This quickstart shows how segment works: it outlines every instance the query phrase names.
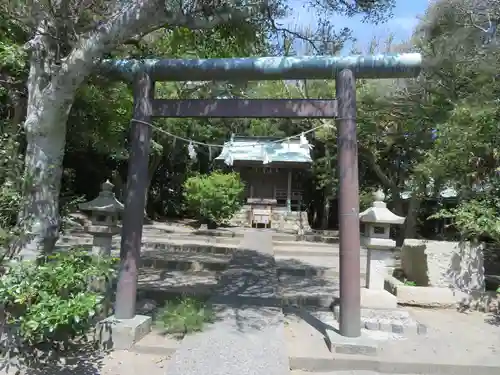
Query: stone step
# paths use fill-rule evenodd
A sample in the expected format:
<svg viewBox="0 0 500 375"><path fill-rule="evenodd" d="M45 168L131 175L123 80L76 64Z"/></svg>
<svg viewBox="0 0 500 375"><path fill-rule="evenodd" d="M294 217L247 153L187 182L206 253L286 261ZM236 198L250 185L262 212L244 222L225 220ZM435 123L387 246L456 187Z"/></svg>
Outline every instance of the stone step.
<svg viewBox="0 0 500 375"><path fill-rule="evenodd" d="M300 241L296 241L275 240L273 243L273 248L286 248L295 249L299 248L316 249L325 249L323 250L332 249L338 249L339 248L337 244L332 244L317 242Z"/></svg>
<svg viewBox="0 0 500 375"><path fill-rule="evenodd" d="M150 250L142 252L141 257L142 267L150 267L158 269L163 269L183 271L190 271L194 272L201 271L210 271L219 272L226 269L231 257L224 254L216 254L196 252L175 252L159 250ZM116 255L119 255L118 251Z"/></svg>
<svg viewBox="0 0 500 375"><path fill-rule="evenodd" d="M175 239L169 240L160 239L142 238L142 251L153 250L184 251L221 254L232 254L239 245L233 244L234 245L220 243L214 242L216 241L209 242L198 239L188 240L179 240ZM92 238L88 237L83 237L79 238L73 238L58 242L57 247L62 249L71 247L80 246L86 248L90 247L92 244ZM113 248L118 249L120 246L120 237L113 238Z"/></svg>
<svg viewBox="0 0 500 375"><path fill-rule="evenodd" d="M295 241L300 240L300 236L299 236L295 233L278 232L274 232L272 237L273 241Z"/></svg>
<svg viewBox="0 0 500 375"><path fill-rule="evenodd" d="M218 229L198 229L193 232L193 234L201 236L220 237L228 237L237 238L240 242L243 237L244 232L239 229L240 230L235 230L229 229L222 228Z"/></svg>
<svg viewBox="0 0 500 375"><path fill-rule="evenodd" d="M146 299L155 301L159 306L163 305L164 301L188 296L205 299L211 296L217 285L219 278L217 273L207 271L192 273L188 273L181 271L172 271L149 268L140 268L138 278L138 299Z"/></svg>
<svg viewBox="0 0 500 375"><path fill-rule="evenodd" d="M309 256L296 257L284 256L275 256L275 260L277 264L278 269L281 274L285 274L299 276L336 276L339 272L339 257ZM366 265L367 261L366 257L361 257L360 266L360 270L363 275L366 271Z"/></svg>
<svg viewBox="0 0 500 375"><path fill-rule="evenodd" d="M226 269L232 255L222 254L198 252L163 250L146 250L141 253L141 266L144 268L150 268L177 271L192 272L209 271L216 272L220 272ZM119 249L112 250L111 255L115 257L119 257Z"/></svg>
<svg viewBox="0 0 500 375"><path fill-rule="evenodd" d="M339 242L339 237L335 236L335 237L326 236L322 235L313 235L308 234L304 235L303 240L309 242L322 243L326 243L335 244Z"/></svg>
<svg viewBox="0 0 500 375"><path fill-rule="evenodd" d="M321 308L329 308L339 295L339 284L338 277L311 277L279 275L279 287L282 304L286 306L305 306Z"/></svg>
<svg viewBox="0 0 500 375"><path fill-rule="evenodd" d="M316 255L325 256L338 256L340 252L338 244L309 243L304 241L290 242L281 241L279 242L274 242L273 250L276 255L282 255L286 254L302 256ZM366 256L367 252L366 248L360 248L360 252L361 256Z"/></svg>
<svg viewBox="0 0 500 375"><path fill-rule="evenodd" d="M309 257L311 256L330 257L339 258L339 251L335 249L322 249L306 248L302 249L298 248L297 249L289 248L275 248L274 251L275 256L292 257ZM363 256L363 253L360 254Z"/></svg>
<svg viewBox="0 0 500 375"><path fill-rule="evenodd" d="M240 244L241 238L225 236L224 237L205 235L199 235L195 233L189 234L154 234L148 233L147 235L143 235L142 241L147 243L175 241L200 242L214 244ZM70 236L66 235L60 238L58 242L63 244L81 242L87 242L91 243L92 239L92 236L86 233L76 233ZM122 237L118 235L113 237L113 242L120 243Z"/></svg>
<svg viewBox="0 0 500 375"><path fill-rule="evenodd" d="M315 235L319 235L331 237L338 237L339 235L339 231L337 230L326 230L312 229L308 234Z"/></svg>

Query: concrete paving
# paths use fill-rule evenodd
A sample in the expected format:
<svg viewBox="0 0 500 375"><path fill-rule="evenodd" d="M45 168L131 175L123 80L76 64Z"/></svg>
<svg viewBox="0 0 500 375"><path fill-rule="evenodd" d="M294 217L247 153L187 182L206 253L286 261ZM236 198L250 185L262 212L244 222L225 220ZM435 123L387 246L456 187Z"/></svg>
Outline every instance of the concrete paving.
<svg viewBox="0 0 500 375"><path fill-rule="evenodd" d="M380 374L382 373L373 371L365 370L338 370L340 371L324 372L314 372L315 375L382 375ZM297 370L290 371L290 375L311 375L311 373L309 372ZM417 373L405 373L407 372L398 374L392 373L392 375L422 375L426 375L428 374L421 373L415 374Z"/></svg>
<svg viewBox="0 0 500 375"><path fill-rule="evenodd" d="M297 316L287 316L286 332L291 369L316 372L327 372L361 370L385 373L447 374L452 375L472 374L491 375L500 373L500 357L498 353L500 346L500 327L485 323L485 314L473 313L465 315L452 310L430 310L406 309L416 320L427 325L427 335L407 338L402 335L384 332L363 330L364 334L380 343L377 357L358 355L348 355L332 354L325 342L326 330L339 328L332 321L326 323L321 321L312 324Z"/></svg>
<svg viewBox="0 0 500 375"><path fill-rule="evenodd" d="M272 255L272 246L270 234L263 232L248 232L243 239L242 248L246 249L235 254L228 268L223 274L211 302L217 309L217 321L208 329L198 334L186 337L167 364L166 373L170 375L233 374L258 375L289 375L289 370L283 326L283 315L279 307L250 307L246 302L254 298L272 300L277 298L277 279L276 268Z"/></svg>
<svg viewBox="0 0 500 375"><path fill-rule="evenodd" d="M453 374L496 375L500 374L500 326L485 322L488 317L480 313L462 314L452 310L427 310L404 308L400 310L426 326L425 335L407 337L403 334L363 329L363 334L378 345L376 356L332 353L327 344L337 326L333 313L323 312L313 324L302 317L290 314L283 321L278 308L266 306L256 306L255 300L265 300L266 304L279 303L280 296L294 304L327 306L332 297L338 295L338 245L297 241L294 235L273 235L276 267L280 269L279 278L272 284L264 275L264 262L249 259L245 262L263 270L250 272L240 265L225 274L223 283L218 273L202 266L174 271L149 269L142 269L141 283L151 289L189 290L209 296L220 287L227 292L254 305L233 307L227 300L218 302L227 305L219 319L212 328L203 333L187 337L180 345L185 348L175 351L177 347L165 344L165 351L140 342L131 350L153 359L154 355L174 356L165 370L161 365L161 372L145 366L139 369L149 371L153 375L160 374L253 374L262 373L302 375L312 372L335 375L377 375L383 373L433 375ZM157 249L175 249L187 255L172 256L178 263L222 265L237 253L238 246L221 244L205 235L194 237L192 229L156 225L145 231L144 238L160 245ZM197 256L191 254L205 249L212 247L211 254ZM367 259L362 253L361 269L362 275ZM169 234L167 240L162 232L177 231L178 235ZM289 369L283 360L284 355L289 357ZM128 364L130 359L122 355L122 361ZM305 270L324 270L324 272L302 272ZM120 374L127 374L127 369L122 366Z"/></svg>

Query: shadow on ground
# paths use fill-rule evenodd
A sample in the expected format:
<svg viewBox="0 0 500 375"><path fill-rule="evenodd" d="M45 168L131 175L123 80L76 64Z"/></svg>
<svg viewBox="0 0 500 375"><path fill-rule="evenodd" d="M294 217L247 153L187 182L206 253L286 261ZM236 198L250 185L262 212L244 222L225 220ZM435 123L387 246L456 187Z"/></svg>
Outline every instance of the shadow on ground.
<svg viewBox="0 0 500 375"><path fill-rule="evenodd" d="M233 253L223 255L187 252L182 254L183 259L179 259L180 252L170 252L166 250L152 252L148 251L143 262L149 266L141 269L138 287L139 291L139 300L148 300L149 311L152 305L160 306L170 299L189 297L206 300L213 296L221 300L219 304L233 306L243 309L247 306L258 306L279 307L291 305L299 306L304 305L327 308L338 294L338 282L336 278L326 277L329 267L315 267L295 259L281 259L276 262L273 256L259 251L240 249L234 249ZM173 254L177 257L176 262L169 260Z"/></svg>
<svg viewBox="0 0 500 375"><path fill-rule="evenodd" d="M492 325L496 326L500 326L500 311L499 311L492 313L488 313L486 319L485 317L485 322Z"/></svg>
<svg viewBox="0 0 500 375"><path fill-rule="evenodd" d="M80 344L72 344L62 351L51 348L30 349L25 351L25 354L21 356L13 356L1 364L0 371L5 374L50 375L98 375L103 365L103 361L108 352L97 349L96 345L89 343L82 343Z"/></svg>

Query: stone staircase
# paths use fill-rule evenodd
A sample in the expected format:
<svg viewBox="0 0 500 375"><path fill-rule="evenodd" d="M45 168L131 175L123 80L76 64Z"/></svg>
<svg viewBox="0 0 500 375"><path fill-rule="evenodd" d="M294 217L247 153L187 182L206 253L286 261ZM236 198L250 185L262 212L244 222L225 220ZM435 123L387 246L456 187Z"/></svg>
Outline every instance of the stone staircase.
<svg viewBox="0 0 500 375"><path fill-rule="evenodd" d="M241 228L209 230L174 227L145 226L143 234L141 259L142 265L139 275L138 291L140 298L154 300L158 302L176 297L189 295L204 299L210 297L213 293L221 274L226 270L235 252L240 248L244 233L250 230ZM327 241L317 243L316 239L324 234L327 239L335 238L336 232L316 233L300 237L293 234L270 231L272 236L273 250L282 301L284 305L302 305L325 308L330 305L334 297L338 296L339 252L338 245ZM61 249L68 249L75 246L91 249L92 236L80 232L63 235L57 245ZM112 255L119 256L120 236L114 236ZM364 282L366 262L366 254L362 254L361 267L362 282Z"/></svg>

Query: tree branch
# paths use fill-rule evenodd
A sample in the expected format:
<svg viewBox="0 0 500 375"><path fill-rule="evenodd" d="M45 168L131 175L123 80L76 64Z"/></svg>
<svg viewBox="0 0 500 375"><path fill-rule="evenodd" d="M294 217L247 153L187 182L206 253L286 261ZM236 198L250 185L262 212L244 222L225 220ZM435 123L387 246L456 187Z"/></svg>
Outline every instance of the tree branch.
<svg viewBox="0 0 500 375"><path fill-rule="evenodd" d="M186 14L179 8L172 9L165 6L165 0L132 0L106 21L96 26L95 30L86 37L81 37L68 56L61 60L62 64L61 73L57 83L64 86L64 82L71 81L78 86L92 68L95 60L101 58L102 54L114 48L125 41L140 35L144 35L163 27L184 27L192 29L210 29L221 24L242 19L246 19L262 11L260 5L245 11L224 6L210 10L209 15L203 10L192 13Z"/></svg>
<svg viewBox="0 0 500 375"><path fill-rule="evenodd" d="M281 27L277 25L271 13L271 9L267 6L266 12L268 21L271 23L271 27L277 32L280 32L291 35L301 40L305 41L314 49L316 53L320 53L320 52L319 48L318 48L315 43L319 41L317 40L313 40L298 32L290 30L287 28Z"/></svg>
<svg viewBox="0 0 500 375"><path fill-rule="evenodd" d="M375 155L370 150L360 145L359 146L360 153L364 155L370 166L385 187L391 190L392 193L398 192L399 190L398 186L386 175L376 161Z"/></svg>
<svg viewBox="0 0 500 375"><path fill-rule="evenodd" d="M483 28L475 23L474 18L474 13L471 11L468 12L468 13L470 21L472 26L486 33L487 33L488 29ZM489 16L488 14L488 18L490 22L490 26L491 25L491 21Z"/></svg>

